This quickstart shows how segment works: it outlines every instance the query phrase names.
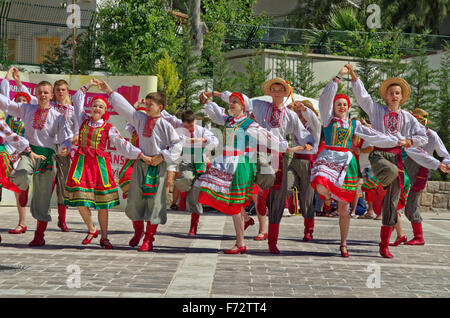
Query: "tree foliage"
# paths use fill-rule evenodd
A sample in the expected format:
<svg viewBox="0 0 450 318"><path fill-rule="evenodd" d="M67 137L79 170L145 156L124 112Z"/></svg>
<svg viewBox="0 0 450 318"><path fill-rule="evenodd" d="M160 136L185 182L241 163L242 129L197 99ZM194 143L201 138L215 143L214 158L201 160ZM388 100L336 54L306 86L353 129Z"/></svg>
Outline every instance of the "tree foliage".
<svg viewBox="0 0 450 318"><path fill-rule="evenodd" d="M180 39L176 35L176 20L174 16L168 13L165 7L165 0L124 0L118 1L108 0L99 7L97 18L99 26L97 44L104 58L104 63L107 69L116 74L148 75L154 73L156 63L166 51L171 56L175 56L180 50Z"/></svg>
<svg viewBox="0 0 450 318"><path fill-rule="evenodd" d="M167 99L167 105L166 109L169 113L174 114L176 113L177 107L180 104L184 101L184 97L178 98L177 96L182 80L180 79L176 70L176 64L170 56L166 52L162 58L157 62L156 67L156 75L158 79L158 91L164 93Z"/></svg>

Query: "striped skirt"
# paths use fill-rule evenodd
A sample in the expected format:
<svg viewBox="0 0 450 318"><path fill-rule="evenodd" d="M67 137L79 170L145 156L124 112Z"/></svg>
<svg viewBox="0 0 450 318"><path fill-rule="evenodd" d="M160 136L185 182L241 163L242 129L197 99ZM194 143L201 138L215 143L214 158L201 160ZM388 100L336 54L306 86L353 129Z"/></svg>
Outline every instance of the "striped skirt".
<svg viewBox="0 0 450 318"><path fill-rule="evenodd" d="M352 202L357 191L359 179L358 172L358 165L356 159L351 152L342 147L342 151L337 151L325 148L325 149L321 151L313 165L311 173L311 186L316 192L317 185L320 184L326 188L330 192L332 199L339 201Z"/></svg>
<svg viewBox="0 0 450 318"><path fill-rule="evenodd" d="M209 169L196 180L195 186L200 188L200 192L198 202L202 204L210 206L225 214L232 215L239 214L242 207L246 207L251 201L254 190L254 186L256 177L256 166L246 155L240 155L233 176L225 171L219 171L215 165L211 165Z"/></svg>

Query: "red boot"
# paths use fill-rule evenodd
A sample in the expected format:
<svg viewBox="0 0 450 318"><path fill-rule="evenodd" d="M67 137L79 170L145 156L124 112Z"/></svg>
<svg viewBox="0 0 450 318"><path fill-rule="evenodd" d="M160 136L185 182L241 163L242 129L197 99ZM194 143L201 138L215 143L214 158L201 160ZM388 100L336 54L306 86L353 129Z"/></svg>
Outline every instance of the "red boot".
<svg viewBox="0 0 450 318"><path fill-rule="evenodd" d="M375 191L374 189L373 200L373 209L375 213L377 216L381 215L382 212L383 200L385 196L386 192L386 190L380 185Z"/></svg>
<svg viewBox="0 0 450 318"><path fill-rule="evenodd" d="M141 246L138 250L139 251L151 251L153 248L153 244L152 244L155 239L154 240L154 236L156 233L156 229L157 231L158 224L156 224L154 225L149 222L147 222L147 226L143 242Z"/></svg>
<svg viewBox="0 0 450 318"><path fill-rule="evenodd" d="M379 251L381 255L385 258L392 258L394 257L389 251L388 247L391 234L394 228L389 226L383 226L382 225L380 234L381 240L379 244L380 248Z"/></svg>
<svg viewBox="0 0 450 318"><path fill-rule="evenodd" d="M19 193L19 199L18 197L19 204L21 207L25 207L27 205L28 197L28 192L29 188L25 189L27 190L21 190Z"/></svg>
<svg viewBox="0 0 450 318"><path fill-rule="evenodd" d="M397 237L396 241L394 243L390 243L389 246L397 246L401 244L402 243L407 241L407 239L406 235L404 235L400 237Z"/></svg>
<svg viewBox="0 0 450 318"><path fill-rule="evenodd" d="M129 245L132 247L134 247L138 245L141 239L144 235L144 221L133 221L133 227L135 231L135 233L131 240L129 241Z"/></svg>
<svg viewBox="0 0 450 318"><path fill-rule="evenodd" d="M415 223L413 222L411 223L413 228L414 238L411 240L405 243L405 245L424 245L425 243L424 239L423 238L422 224L420 223Z"/></svg>
<svg viewBox="0 0 450 318"><path fill-rule="evenodd" d="M187 192L181 192L180 190L179 194L180 192L179 203L179 210L181 211L185 211L186 209L186 202Z"/></svg>
<svg viewBox="0 0 450 318"><path fill-rule="evenodd" d="M257 208L258 206L257 213L260 215L265 216L266 214L266 202L269 194L270 188L264 190L260 189L260 190L257 197Z"/></svg>
<svg viewBox="0 0 450 318"><path fill-rule="evenodd" d="M44 234L45 231L47 227L47 222L38 220L37 223L37 227L35 233L34 238L29 244L29 246L41 246L45 245Z"/></svg>
<svg viewBox="0 0 450 318"><path fill-rule="evenodd" d="M66 206L64 205L58 205L58 226L61 230L63 232L69 232L69 230L65 222L66 218Z"/></svg>
<svg viewBox="0 0 450 318"><path fill-rule="evenodd" d="M304 236L303 240L304 242L311 241L313 238L312 234L314 229L314 218L304 218L304 228L305 226L304 232Z"/></svg>
<svg viewBox="0 0 450 318"><path fill-rule="evenodd" d="M244 222L244 231L250 226L254 225L255 224L254 219L250 217L247 221Z"/></svg>
<svg viewBox="0 0 450 318"><path fill-rule="evenodd" d="M296 192L294 192L294 193L286 198L286 206L288 209L290 214L293 215L298 212L298 208L296 198Z"/></svg>
<svg viewBox="0 0 450 318"><path fill-rule="evenodd" d="M191 222L190 229L188 235L191 236L195 236L197 233L197 229L200 215L196 213L191 213Z"/></svg>
<svg viewBox="0 0 450 318"><path fill-rule="evenodd" d="M280 254L280 252L278 248L277 247L277 242L279 231L279 224L269 223L268 234L268 244L270 252L270 253L275 254Z"/></svg>

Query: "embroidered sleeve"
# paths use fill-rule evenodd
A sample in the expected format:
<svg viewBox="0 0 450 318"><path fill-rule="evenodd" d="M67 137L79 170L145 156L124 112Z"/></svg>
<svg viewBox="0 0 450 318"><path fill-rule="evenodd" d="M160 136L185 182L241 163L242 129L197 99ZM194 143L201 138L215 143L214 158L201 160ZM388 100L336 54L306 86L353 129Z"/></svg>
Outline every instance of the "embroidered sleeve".
<svg viewBox="0 0 450 318"><path fill-rule="evenodd" d="M325 128L329 125L331 118L333 118L333 100L337 92L338 88L338 84L333 80L327 84L322 93L319 99L319 109L321 118Z"/></svg>
<svg viewBox="0 0 450 318"><path fill-rule="evenodd" d="M87 118L88 117L85 112L84 107L86 94L85 96L86 91L82 89L80 89L73 95L72 100L74 111L74 115L76 122L77 126L80 127L83 120Z"/></svg>
<svg viewBox="0 0 450 318"><path fill-rule="evenodd" d="M438 156L443 158L442 163L446 165L449 165L450 163L450 155L447 150L440 137L434 132L433 134L436 140L434 148L435 151L437 152Z"/></svg>
<svg viewBox="0 0 450 318"><path fill-rule="evenodd" d="M390 134L385 134L378 131L370 127L363 126L359 121L356 121L355 134L363 139L372 145L382 148L389 148L396 147L398 143L398 139Z"/></svg>
<svg viewBox="0 0 450 318"><path fill-rule="evenodd" d="M225 114L225 109L219 106L214 102L210 102L205 105L205 110L211 121L219 125L225 125L225 122L228 117L230 117Z"/></svg>
<svg viewBox="0 0 450 318"><path fill-rule="evenodd" d="M420 147L415 147L417 148L409 148L405 149L406 154L419 165L424 167L428 169L436 170L439 168L440 162L440 161L435 158Z"/></svg>
<svg viewBox="0 0 450 318"><path fill-rule="evenodd" d="M169 123L175 128L183 127L183 122L179 119L176 116L172 115L165 110L164 109L161 113L162 118L169 122Z"/></svg>
<svg viewBox="0 0 450 318"><path fill-rule="evenodd" d="M5 79L2 79L0 86L0 93L8 98L10 98L10 85L9 80Z"/></svg>
<svg viewBox="0 0 450 318"><path fill-rule="evenodd" d="M352 90L356 100L358 104L368 115L372 122L375 115L375 109L377 105L366 90L361 80L359 78L355 81L352 81Z"/></svg>
<svg viewBox="0 0 450 318"><path fill-rule="evenodd" d="M0 94L0 109L9 115L10 115L14 117L18 117L23 118L21 108L22 106L18 106L20 105L15 102L10 100L9 97ZM25 104L24 106L27 107Z"/></svg>
<svg viewBox="0 0 450 318"><path fill-rule="evenodd" d="M29 143L27 139L18 135L11 131L10 127L7 124L4 120L0 120L0 137L4 139L10 145L15 148L19 152L23 152L29 145Z"/></svg>
<svg viewBox="0 0 450 318"><path fill-rule="evenodd" d="M132 124L135 128L139 129L139 124L138 117L134 115L136 114L134 113L138 113L135 109L121 94L117 92L113 92L110 96L109 101L112 106L119 114L122 117L127 121Z"/></svg>
<svg viewBox="0 0 450 318"><path fill-rule="evenodd" d="M124 138L120 135L119 131L115 127L111 127L109 130L109 141L112 145L116 147L117 151L123 155L127 158L132 159L137 159L140 155L142 152L140 149L134 146Z"/></svg>

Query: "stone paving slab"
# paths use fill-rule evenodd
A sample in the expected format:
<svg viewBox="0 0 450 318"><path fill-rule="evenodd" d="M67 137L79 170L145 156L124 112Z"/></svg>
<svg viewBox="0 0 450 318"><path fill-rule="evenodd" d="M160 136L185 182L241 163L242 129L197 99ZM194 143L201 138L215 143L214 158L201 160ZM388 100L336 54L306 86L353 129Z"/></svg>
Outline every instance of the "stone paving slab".
<svg viewBox="0 0 450 318"><path fill-rule="evenodd" d="M71 231L67 233L60 232L55 221L49 223L45 238L47 243L44 247L27 247L33 237L36 221L27 214L29 229L26 234L14 235L6 233L18 222L15 208L1 207L0 212L0 232L2 239L0 246L0 298L20 297L123 298L313 298L331 297L350 298L450 298L450 212L425 213L423 226L426 242L425 246L406 246L390 247L395 259L382 259L378 253L380 221L352 219L348 241L349 258L341 258L339 252L339 235L338 218L317 217L313 242L302 242L303 220L301 216L282 217L278 246L282 253L278 255L268 254L267 241L259 242L252 239L257 233L257 224L246 230L247 253L240 255L226 255L222 252L234 245L234 233L232 219L217 212L209 212L201 217L197 238L187 237L190 221L190 213L170 210L167 224L158 227L154 251L142 254L127 244L133 233L131 223L122 211L110 211L109 237L116 250L105 250L100 247L98 237L88 246L80 245L87 231L77 211L69 209L67 215L67 223ZM405 233L412 238L412 230L408 221L404 218ZM51 210L55 220L58 211Z"/></svg>

